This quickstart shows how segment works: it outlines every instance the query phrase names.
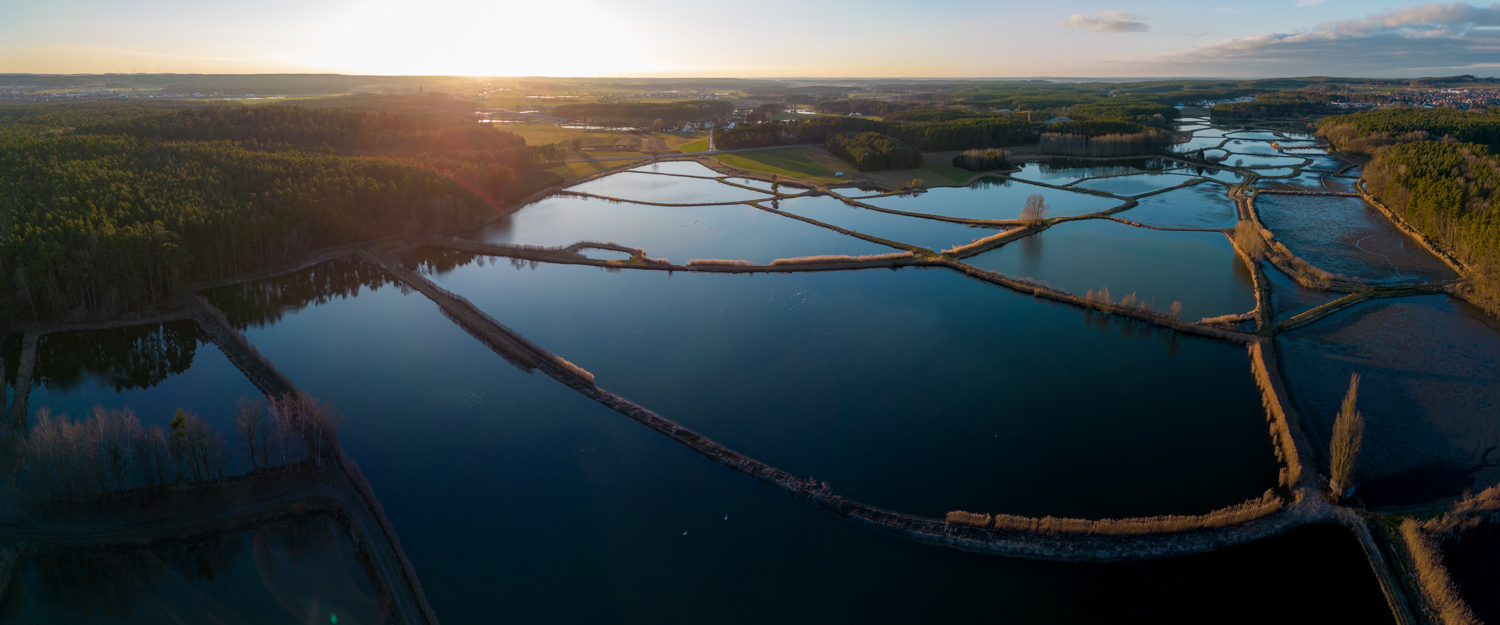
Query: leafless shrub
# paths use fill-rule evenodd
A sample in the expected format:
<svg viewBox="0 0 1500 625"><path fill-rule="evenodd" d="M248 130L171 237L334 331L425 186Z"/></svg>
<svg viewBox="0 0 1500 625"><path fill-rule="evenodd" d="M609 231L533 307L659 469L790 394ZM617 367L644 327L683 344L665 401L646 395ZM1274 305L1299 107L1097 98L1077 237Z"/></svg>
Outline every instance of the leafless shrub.
<svg viewBox="0 0 1500 625"><path fill-rule="evenodd" d="M1047 216L1049 209L1042 194L1031 194L1027 198L1019 217L1027 226L1035 226L1040 224Z"/></svg>

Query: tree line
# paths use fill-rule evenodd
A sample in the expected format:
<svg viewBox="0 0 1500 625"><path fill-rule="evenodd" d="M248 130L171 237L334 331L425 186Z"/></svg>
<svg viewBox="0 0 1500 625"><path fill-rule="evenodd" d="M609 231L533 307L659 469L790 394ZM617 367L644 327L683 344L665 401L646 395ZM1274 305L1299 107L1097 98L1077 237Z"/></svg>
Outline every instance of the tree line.
<svg viewBox="0 0 1500 625"><path fill-rule="evenodd" d="M1450 138L1460 142L1486 145L1492 148L1500 147L1500 110L1484 113L1447 109L1403 108L1378 109L1324 118L1318 122L1318 135L1328 139L1338 150L1370 154L1382 147L1399 143Z"/></svg>
<svg viewBox="0 0 1500 625"><path fill-rule="evenodd" d="M295 463L310 458L318 462L333 443L340 416L330 407L302 392L275 397L267 401L241 399L236 413L234 449L199 416L178 409L167 427L143 427L132 410L96 407L90 416L76 420L39 408L23 447L18 483L30 496L47 501L67 501L143 488L210 482L227 476L231 462L238 456L249 471L258 471Z"/></svg>
<svg viewBox="0 0 1500 625"><path fill-rule="evenodd" d="M1487 146L1444 141L1423 141L1393 145L1380 149L1366 168L1364 177L1370 192L1420 232L1473 268L1475 274L1470 282L1473 298L1492 311L1500 311L1500 158L1490 152Z"/></svg>
<svg viewBox="0 0 1500 625"><path fill-rule="evenodd" d="M1036 141L1037 126L1028 122L1002 117L961 119L945 122L890 122L859 118L837 117L822 117L813 119L742 126L718 133L716 141L721 150L805 143L825 143L835 134L871 132L883 134L912 145L923 151L942 151L1020 145Z"/></svg>
<svg viewBox="0 0 1500 625"><path fill-rule="evenodd" d="M613 102L566 104L554 107L552 113L557 116L572 119L649 120L659 119L672 122L698 122L711 121L728 117L734 112L735 106L732 102L720 100L692 100L665 103Z"/></svg>
<svg viewBox="0 0 1500 625"><path fill-rule="evenodd" d="M548 152L526 146L523 139L444 115L385 114L295 107L265 106L172 110L103 108L40 112L70 127L56 127L19 115L0 127L0 315L16 322L145 309L176 295L187 282L224 278L299 260L321 249L398 235L459 228L491 214L493 202L515 201L558 180L544 169Z"/></svg>
<svg viewBox="0 0 1500 625"><path fill-rule="evenodd" d="M882 134L870 132L863 133L844 133L832 136L826 143L827 149L836 156L854 165L857 170L864 172L891 169L915 169L923 166L923 156L917 148Z"/></svg>

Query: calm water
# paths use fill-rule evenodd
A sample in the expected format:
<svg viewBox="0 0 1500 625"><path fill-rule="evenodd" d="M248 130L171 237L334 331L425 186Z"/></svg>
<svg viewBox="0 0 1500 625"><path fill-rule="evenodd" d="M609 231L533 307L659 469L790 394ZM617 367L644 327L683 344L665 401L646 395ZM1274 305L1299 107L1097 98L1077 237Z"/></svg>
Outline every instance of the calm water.
<svg viewBox="0 0 1500 625"><path fill-rule="evenodd" d="M347 535L325 516L288 520L233 534L145 548L91 551L50 551L24 559L0 608L0 620L10 623L151 624L168 623L244 623L297 625L306 623L377 624L386 622L383 609Z"/></svg>
<svg viewBox="0 0 1500 625"><path fill-rule="evenodd" d="M1267 262L1261 262L1261 268L1269 283L1272 309L1276 320L1284 320L1328 302L1338 299L1345 294L1335 293L1304 288L1294 280Z"/></svg>
<svg viewBox="0 0 1500 625"><path fill-rule="evenodd" d="M723 175L695 161L668 161L650 164L632 169L629 171L646 172L715 178Z"/></svg>
<svg viewBox="0 0 1500 625"><path fill-rule="evenodd" d="M1366 422L1363 447L1356 469L1362 497L1372 505L1406 505L1455 496L1466 490L1476 492L1499 482L1500 410L1500 328L1470 304L1442 295L1377 300L1341 311L1302 329L1279 335L1276 345L1290 393L1298 408L1325 442L1352 373L1361 374L1360 407Z"/></svg>
<svg viewBox="0 0 1500 625"><path fill-rule="evenodd" d="M1223 148L1231 152L1242 154L1269 155L1275 156L1284 155L1281 151L1272 146L1270 142L1252 140L1232 139L1223 145Z"/></svg>
<svg viewBox="0 0 1500 625"><path fill-rule="evenodd" d="M1500 622L1500 532L1492 528L1486 528L1464 537L1459 544L1450 546L1445 551L1444 560L1462 595L1476 616L1486 622Z"/></svg>
<svg viewBox="0 0 1500 625"><path fill-rule="evenodd" d="M767 198L769 194L749 190L722 183L716 180L644 173L626 172L600 178L568 188L572 191L626 200L680 204L728 203Z"/></svg>
<svg viewBox="0 0 1500 625"><path fill-rule="evenodd" d="M1027 277L1041 280L1061 290L1081 296L1088 291L1107 288L1115 301L1130 293L1164 311L1176 300L1183 304L1182 318L1189 320L1247 312L1255 308L1253 279L1224 234L1213 232L1172 232L1139 228L1107 220L1088 220L1059 224L1041 233L966 260L969 264L1015 277ZM1122 217L1131 219L1129 210Z"/></svg>
<svg viewBox="0 0 1500 625"><path fill-rule="evenodd" d="M242 397L259 398L260 393L199 330L192 320L109 330L47 334L40 339L28 406L32 412L46 407L55 415L67 415L76 419L87 418L97 405L108 409L131 408L144 426L167 425L178 408L198 415L218 430L230 432L237 400ZM11 342L5 369L14 384L19 340Z"/></svg>
<svg viewBox="0 0 1500 625"><path fill-rule="evenodd" d="M1298 156L1271 156L1235 153L1231 153L1223 163L1230 166L1250 168L1271 168L1300 166L1305 162L1303 158Z"/></svg>
<svg viewBox="0 0 1500 625"><path fill-rule="evenodd" d="M1194 186L1140 199L1136 207L1116 215L1121 218L1152 226L1194 228L1232 228L1238 221L1238 214L1235 202L1227 196L1224 186L1210 183L1201 183Z"/></svg>
<svg viewBox="0 0 1500 625"><path fill-rule="evenodd" d="M1309 170L1305 170L1301 175L1292 178L1280 179L1262 179L1255 184L1255 188L1260 189L1303 191L1318 193L1350 193L1355 192L1354 180Z"/></svg>
<svg viewBox="0 0 1500 625"><path fill-rule="evenodd" d="M1329 272L1367 279L1374 283L1425 282L1455 278L1453 271L1415 241L1403 234L1381 214L1359 198L1276 195L1258 195L1253 203L1263 223L1297 256Z"/></svg>
<svg viewBox="0 0 1500 625"><path fill-rule="evenodd" d="M235 319L270 323L247 330L251 340L302 387L338 403L347 415L341 438L376 490L441 619L469 623L501 617L523 622L701 622L705 612L732 623L995 617L1060 622L1190 622L1234 604L1225 618L1265 619L1275 607L1257 599L1292 579L1328 577L1344 585L1337 609L1383 619L1384 606L1352 537L1337 528L1315 528L1218 554L1161 562L1098 566L1008 560L919 545L864 529L721 467L541 376L518 371L470 339L421 297L386 286L341 298L291 292L234 303L244 294L225 291L213 297ZM1073 439L1068 461L1048 459L1015 475L1028 482L1011 496L1040 503L1068 498L1084 509L1100 505L1086 499L1176 499L1222 490L1239 470L1217 471L1197 488L1103 489L1124 464L1112 461L1145 430L1161 435L1157 419L1190 432L1245 426L1204 456L1216 464L1249 441L1260 443L1250 463L1265 463L1265 480L1274 479L1262 417L1239 348L1182 338L1173 357L1159 339L1129 339L1082 324L1081 314L1063 310L1062 330L1089 344L1091 357L1062 358L1040 378L1082 373L1112 343L1159 370L1202 379L1209 420L1162 407L1158 396L1143 418L1095 420L1099 434L1081 437L1059 422L1056 410L1015 415L1040 433L1021 432L1011 409L991 409L985 420L1012 423L1000 445L1037 457L1011 435L1033 442L1047 429ZM683 340L648 339L629 343L645 349L613 355L620 371L569 348L605 339L606 330L641 328L658 315L643 313L590 327L548 331L559 310L542 301L519 319L501 317L542 344L593 369L607 389L643 393L655 387L709 408L691 415L662 407L652 395L635 399L714 436L705 425L746 413L777 447L806 448L806 442L773 430L784 425L799 433L829 429L796 423L810 420L856 428L872 414L858 402L833 415L797 399L795 377L766 368L783 362L793 374L849 377L883 368L872 362L847 372L774 354L808 340L798 336L753 348L764 357L711 367L746 379L699 389L668 376L722 359L717 341L735 341L735 331L703 337L681 317L649 325L696 341L694 352L677 352ZM574 298L588 292L535 287L558 271L610 278L727 278L726 284L746 276L609 274L589 268L540 266L534 273L502 263L453 270L447 281L471 271L492 296L469 294L493 312L506 293ZM993 449L972 461L972 482L990 485L1016 461ZM879 271L784 276L791 279L867 276L924 283L949 272ZM1059 310L980 286L995 300L1017 299L1035 328ZM1111 416L1131 401L1138 368L1121 366ZM850 494L861 482L889 492L882 479L842 480L836 472L816 472ZM953 402L940 401L917 422L980 420L942 411ZM959 355L945 373L983 365L984 355ZM1141 454L1129 466L1176 464L1190 460ZM741 409L746 401L787 405L793 414ZM998 329L1012 325L982 305L977 316ZM1015 379L1021 389L1040 383L1024 371L989 379ZM754 375L795 383L768 394ZM1068 484L1054 493L1039 492L1032 477ZM964 328L954 326L941 348L969 340ZM1166 454L1191 453L1196 444L1161 445ZM953 446L966 456L965 438L950 434L940 443ZM920 485L962 495L962 489L939 480ZM845 446L822 452L846 460L859 454ZM700 355L686 366L654 355ZM533 283L499 282L494 270ZM1245 388L1225 393L1224 382L1238 378ZM605 304L606 311L623 315L629 304ZM869 316L839 316L840 328ZM952 291L954 284L931 284L931 293ZM1276 577L1267 574L1289 562L1298 565ZM912 591L938 602L909 602ZM592 314L570 305L566 317ZM921 342L907 339L895 347L913 349ZM913 464L893 453L886 463ZM298 299L317 303L293 312ZM897 473L877 462L871 471ZM1207 366L1216 351L1224 363ZM1225 418L1239 407L1244 418Z"/></svg>
<svg viewBox="0 0 1500 625"><path fill-rule="evenodd" d="M1003 220L1018 218L1029 195L1041 194L1049 208L1048 216L1055 217L1083 215L1107 210L1122 205L1122 200L1072 191L1060 190L1014 181L999 181L995 179L984 179L969 187L957 188L936 188L920 194L867 199L863 201L874 206L910 212L962 218Z"/></svg>
<svg viewBox="0 0 1500 625"><path fill-rule="evenodd" d="M1016 179L1060 185L1064 185L1086 177L1140 173L1155 169L1163 169L1163 163L1145 159L1132 159L1102 162L1094 161L1080 161L1068 159L1053 159L1045 162L1021 164L1022 170L1005 175Z"/></svg>
<svg viewBox="0 0 1500 625"><path fill-rule="evenodd" d="M746 205L698 207L660 207L573 197L555 197L532 204L471 235L486 242L552 246L563 246L584 240L607 241L645 249L647 254L681 263L697 258L743 259L763 263L779 258L827 254L865 255L893 252L891 248Z"/></svg>
<svg viewBox="0 0 1500 625"><path fill-rule="evenodd" d="M1206 135L1202 132L1197 132L1189 141L1173 145L1173 151L1180 153L1193 152L1202 149L1218 148L1225 140L1222 136L1215 135L1211 136Z"/></svg>
<svg viewBox="0 0 1500 625"><path fill-rule="evenodd" d="M1183 184L1192 180L1191 177L1173 173L1151 173L1089 180L1079 183L1076 187L1106 192L1121 196L1134 196L1152 192Z"/></svg>
<svg viewBox="0 0 1500 625"><path fill-rule="evenodd" d="M817 196L778 201L776 205L780 210L857 232L939 251L999 233L999 229L976 228L963 224L892 214L851 206L829 196Z"/></svg>

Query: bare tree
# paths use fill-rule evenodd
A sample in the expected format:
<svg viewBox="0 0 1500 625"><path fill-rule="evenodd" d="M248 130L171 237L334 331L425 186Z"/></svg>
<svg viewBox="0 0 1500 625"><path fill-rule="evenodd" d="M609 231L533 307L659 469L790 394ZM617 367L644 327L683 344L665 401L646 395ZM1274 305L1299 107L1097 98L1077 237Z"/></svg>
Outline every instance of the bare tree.
<svg viewBox="0 0 1500 625"><path fill-rule="evenodd" d="M1357 394L1360 378L1359 374L1352 374L1349 387L1340 410L1334 423L1330 451L1330 467L1331 471L1330 488L1336 498L1342 499L1343 495L1353 484L1353 475L1358 454L1361 448L1364 422L1362 415L1357 409Z"/></svg>
<svg viewBox="0 0 1500 625"><path fill-rule="evenodd" d="M320 405L315 398L303 391L271 398L269 411L279 426L300 437L305 444L308 455L312 456L320 463L325 444L331 444L338 424L343 418L328 404Z"/></svg>
<svg viewBox="0 0 1500 625"><path fill-rule="evenodd" d="M1048 211L1048 207L1044 200L1043 195L1039 194L1029 194L1019 218L1028 226L1035 226L1040 224L1046 218Z"/></svg>
<svg viewBox="0 0 1500 625"><path fill-rule="evenodd" d="M253 470L269 466L270 444L273 430L271 422L266 413L264 401L241 398L237 407L235 426L244 448L245 453Z"/></svg>

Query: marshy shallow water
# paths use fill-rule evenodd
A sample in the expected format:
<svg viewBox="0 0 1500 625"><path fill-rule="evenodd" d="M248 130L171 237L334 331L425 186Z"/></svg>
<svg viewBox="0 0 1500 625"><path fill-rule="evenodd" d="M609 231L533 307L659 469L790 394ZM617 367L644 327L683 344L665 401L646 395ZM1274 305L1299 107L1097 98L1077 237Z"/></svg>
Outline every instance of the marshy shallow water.
<svg viewBox="0 0 1500 625"><path fill-rule="evenodd" d="M1124 204L1122 200L1074 191L1056 189L1015 181L986 178L968 187L956 188L937 188L919 194L890 196L861 200L865 203L882 208L957 218L998 220L1018 219L1028 197L1034 194L1041 194L1049 208L1048 217L1076 216L1104 211Z"/></svg>
<svg viewBox="0 0 1500 625"><path fill-rule="evenodd" d="M1261 220L1293 253L1325 271L1365 279L1373 283L1424 282L1447 280L1456 277L1453 271L1419 244L1399 230L1379 212L1358 197L1344 197L1258 194L1253 203Z"/></svg>
<svg viewBox="0 0 1500 625"><path fill-rule="evenodd" d="M1467 303L1440 294L1369 302L1338 312L1311 325L1277 337L1277 350L1293 400L1325 442L1352 373L1361 375L1360 399L1366 424L1363 448L1356 469L1361 482L1361 496L1372 505L1407 505L1481 490L1500 481L1500 331L1495 322Z"/></svg>

